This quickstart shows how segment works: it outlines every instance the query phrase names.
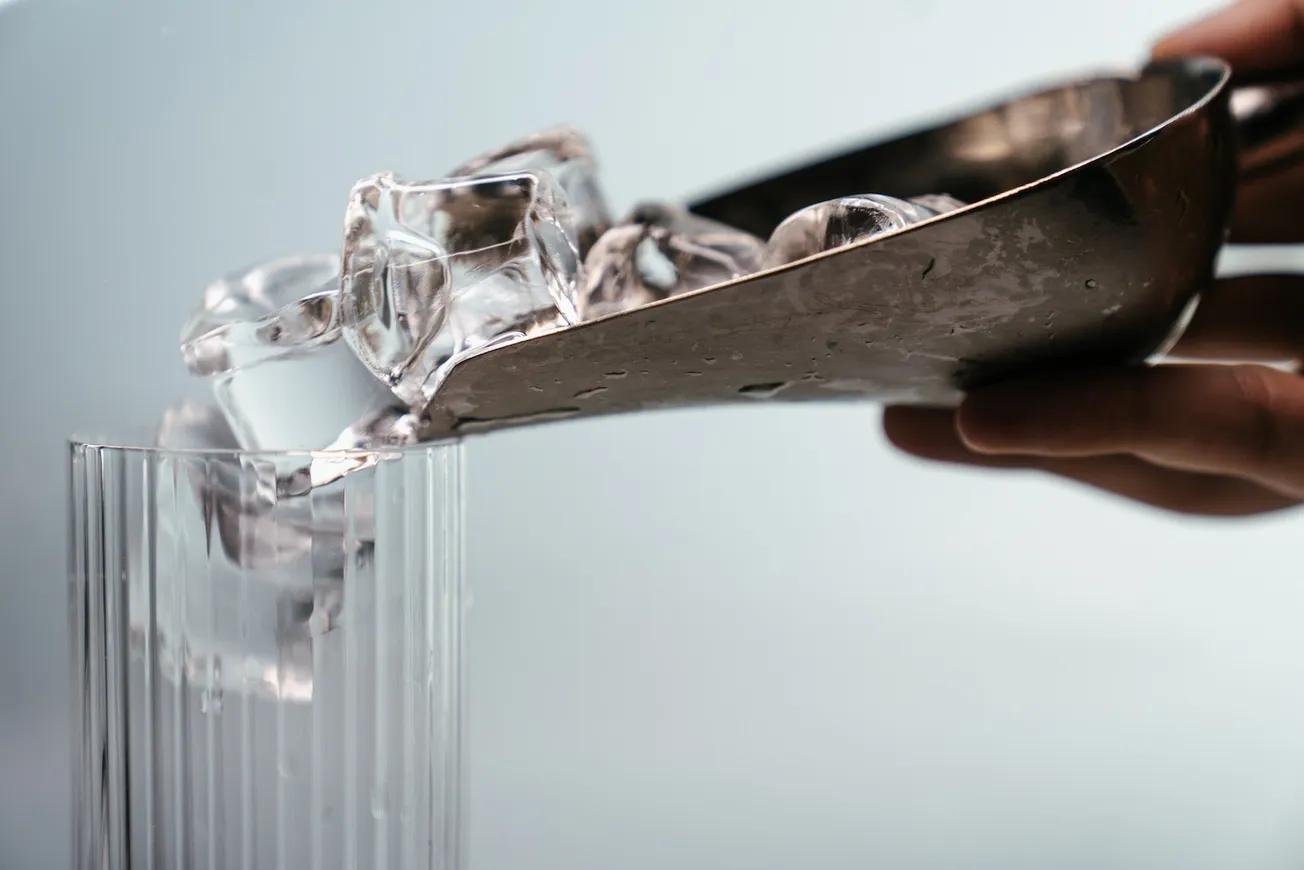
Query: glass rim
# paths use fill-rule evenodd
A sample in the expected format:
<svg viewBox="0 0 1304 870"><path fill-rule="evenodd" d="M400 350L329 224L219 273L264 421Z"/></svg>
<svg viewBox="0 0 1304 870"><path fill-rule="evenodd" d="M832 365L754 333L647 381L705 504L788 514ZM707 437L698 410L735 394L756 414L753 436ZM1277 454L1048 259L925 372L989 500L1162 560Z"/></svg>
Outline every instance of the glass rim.
<svg viewBox="0 0 1304 870"><path fill-rule="evenodd" d="M451 447L460 444L463 439L459 437L429 440L408 445L391 445L369 448L274 448L250 450L237 447L171 447L152 444L154 433L152 429L142 428L137 430L120 430L113 433L76 433L64 439L68 448L75 451L95 450L138 455L189 457L255 457L278 458L349 457L395 457Z"/></svg>

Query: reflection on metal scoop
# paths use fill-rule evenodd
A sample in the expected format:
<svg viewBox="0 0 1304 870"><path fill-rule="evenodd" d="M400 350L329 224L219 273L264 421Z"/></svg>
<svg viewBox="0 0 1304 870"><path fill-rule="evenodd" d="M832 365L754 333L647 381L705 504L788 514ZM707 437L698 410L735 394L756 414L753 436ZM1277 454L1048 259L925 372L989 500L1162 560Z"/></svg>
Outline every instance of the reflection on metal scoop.
<svg viewBox="0 0 1304 870"><path fill-rule="evenodd" d="M943 190L973 205L898 231L719 285L485 351L456 364L429 407L429 437L631 410L769 399L814 400L848 397L908 403L951 404L973 385L1055 366L1138 363L1164 344L1212 272L1230 217L1237 174L1236 137L1245 137L1242 166L1280 170L1300 148L1281 150L1301 118L1299 89L1258 91L1241 128L1229 104L1231 69L1220 60L1194 59L1153 65L1138 73L1098 77L1037 92L937 127L846 153L698 202L692 211L764 237L789 214L812 203L867 190L904 198Z"/></svg>

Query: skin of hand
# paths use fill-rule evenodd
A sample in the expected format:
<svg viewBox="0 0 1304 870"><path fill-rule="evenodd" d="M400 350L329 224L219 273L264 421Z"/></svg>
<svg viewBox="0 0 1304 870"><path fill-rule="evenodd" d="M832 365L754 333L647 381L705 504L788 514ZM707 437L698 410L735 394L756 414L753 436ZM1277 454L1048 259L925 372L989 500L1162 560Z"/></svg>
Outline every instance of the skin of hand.
<svg viewBox="0 0 1304 870"><path fill-rule="evenodd" d="M956 410L888 407L883 418L886 435L896 447L919 458L963 465L1047 472L1169 511L1210 516L1248 516L1304 504L1304 376L1264 364L1304 359L1304 276L1266 275L1220 280L1204 290L1196 315L1172 354L1198 363L1068 373L993 386L971 393ZM1244 0L1161 40L1152 51L1156 58L1199 55L1221 56L1240 73L1304 67L1304 0ZM1258 189L1240 188L1231 230L1232 240L1244 243L1304 243L1304 215L1299 208L1304 182L1303 174Z"/></svg>

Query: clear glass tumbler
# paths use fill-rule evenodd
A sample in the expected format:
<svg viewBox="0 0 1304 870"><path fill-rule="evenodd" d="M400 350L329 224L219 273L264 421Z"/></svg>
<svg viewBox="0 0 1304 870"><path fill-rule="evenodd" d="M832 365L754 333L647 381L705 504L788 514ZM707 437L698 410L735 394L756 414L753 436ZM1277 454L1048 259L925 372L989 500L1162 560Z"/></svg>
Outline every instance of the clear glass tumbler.
<svg viewBox="0 0 1304 870"><path fill-rule="evenodd" d="M171 450L77 442L71 445L70 523L75 705L80 724L75 753L75 865L78 870L327 870L461 870L463 863L462 453L457 443L375 452L267 453Z"/></svg>

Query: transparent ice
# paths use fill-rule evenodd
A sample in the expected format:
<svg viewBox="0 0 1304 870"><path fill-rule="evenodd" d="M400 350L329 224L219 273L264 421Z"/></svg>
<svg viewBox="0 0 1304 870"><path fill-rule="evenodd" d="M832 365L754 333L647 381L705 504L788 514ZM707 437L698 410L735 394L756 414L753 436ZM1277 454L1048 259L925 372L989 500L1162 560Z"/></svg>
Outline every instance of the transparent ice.
<svg viewBox="0 0 1304 870"><path fill-rule="evenodd" d="M185 491L201 505L228 560L242 568L267 569L287 566L305 559L342 564L343 508L342 495L328 486L359 466L344 468L332 475L318 474L317 486L308 485L317 453L255 454L238 452L239 445L222 412L212 406L184 403L165 412L156 435L157 447L175 451L206 451L209 455L204 464L189 463Z"/></svg>
<svg viewBox="0 0 1304 870"><path fill-rule="evenodd" d="M766 245L763 262L765 268L771 268L806 258L821 252L849 245L886 233L896 231L963 206L961 202L948 195L928 195L905 200L878 194L863 194L835 199L807 207L786 218L775 230Z"/></svg>
<svg viewBox="0 0 1304 870"><path fill-rule="evenodd" d="M212 406L185 402L165 412L156 433L156 446L171 451L162 455L156 475L157 531L154 539L133 540L134 547L152 547L158 552L184 551L188 542L212 542L203 575L168 570L158 573L153 608L160 632L188 633L190 640L185 662L161 662L164 671L189 680L208 679L216 661L239 663L218 675L214 689L248 687L251 678L267 680L283 701L308 700L312 693L312 645L306 621L315 613L319 622L338 610L346 560L346 534L353 533L361 547L375 506L354 502L347 525L344 487L325 487L305 495L287 496L285 483L308 461L304 455L243 453L222 411ZM150 613L145 601L131 612ZM147 561L151 554L140 550L135 558Z"/></svg>
<svg viewBox="0 0 1304 870"><path fill-rule="evenodd" d="M300 495L331 485L345 476L373 466L389 451L421 442L424 419L419 413L403 408L386 408L361 419L341 433L337 439L322 450L314 454L307 465L297 469L279 482L279 491L286 495Z"/></svg>
<svg viewBox="0 0 1304 870"><path fill-rule="evenodd" d="M248 686L251 669L278 686L282 700L309 700L312 686L312 639L339 618L347 564L367 561L376 541L372 476L390 451L419 441L421 417L397 408L375 413L349 427L324 452L256 453L242 451L220 408L186 401L165 411L155 433L155 445L164 450L154 478L157 506L157 531L153 543L145 535L131 541L137 563L148 560L147 546L162 552L185 550L189 541L207 553L203 576L177 576L161 571L155 607L160 625L180 627L188 612L187 596L172 595L171 583L188 584L187 595L215 610L187 626L192 645L186 664L189 678L205 677L213 660L239 660L242 664L227 675L234 686ZM232 628L205 635L202 623ZM144 601L137 612L149 612Z"/></svg>
<svg viewBox="0 0 1304 870"><path fill-rule="evenodd" d="M449 367L460 358L492 344L576 323L578 252L573 222L564 193L550 175L540 171L409 183L387 172L359 182L353 189L346 214L341 309L344 336L359 358L408 407L421 410L430 400Z"/></svg>
<svg viewBox="0 0 1304 870"><path fill-rule="evenodd" d="M449 173L452 177L507 173L532 170L548 172L554 177L565 193L573 215L580 250L583 254L611 224L610 213L599 183L597 163L588 139L579 131L567 126L560 126L528 136L462 164Z"/></svg>
<svg viewBox="0 0 1304 870"><path fill-rule="evenodd" d="M625 223L606 232L590 250L584 264L581 287L582 315L588 320L744 276L760 269L763 241L746 233L691 213L674 205L646 204L635 209Z"/></svg>
<svg viewBox="0 0 1304 870"><path fill-rule="evenodd" d="M395 403L393 398L340 339L342 334L339 318L339 258L334 256L299 256L276 260L233 274L208 285L199 306L181 332L182 357L193 374L212 379L215 397L239 446L249 450L321 448L335 440L343 430L362 417Z"/></svg>

